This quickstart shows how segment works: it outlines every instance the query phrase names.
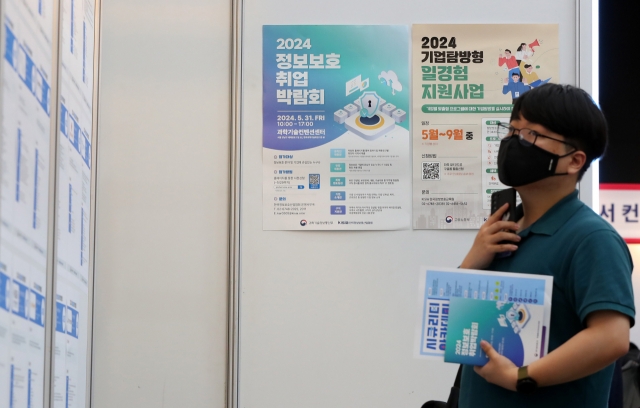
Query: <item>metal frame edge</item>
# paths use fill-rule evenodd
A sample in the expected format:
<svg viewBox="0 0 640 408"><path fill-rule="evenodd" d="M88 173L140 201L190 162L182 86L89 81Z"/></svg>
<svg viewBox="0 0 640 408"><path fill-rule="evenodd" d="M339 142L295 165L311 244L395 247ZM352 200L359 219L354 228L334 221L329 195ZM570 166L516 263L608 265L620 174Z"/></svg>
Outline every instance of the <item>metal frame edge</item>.
<svg viewBox="0 0 640 408"><path fill-rule="evenodd" d="M96 226L96 219L98 152L98 118L100 77L101 31L101 14L102 0L95 0L94 5L94 37L92 111L92 137L91 156L92 160L91 177L90 209L89 234L89 257L88 262L91 268L88 275L89 279L88 302L87 304L89 309L88 314L87 341L86 382L85 407L93 407L93 338L94 322L95 264Z"/></svg>
<svg viewBox="0 0 640 408"><path fill-rule="evenodd" d="M231 67L230 78L231 82L230 97L231 107L230 130L230 167L229 206L229 267L228 290L227 367L227 381L226 408L238 408L239 366L239 339L240 335L239 322L239 301L240 293L239 289L240 273L240 234L241 170L242 82L242 45L244 0L231 0Z"/></svg>
<svg viewBox="0 0 640 408"><path fill-rule="evenodd" d="M59 103L61 79L61 59L60 52L62 16L61 5L62 0L53 0L53 14L54 18L52 40L52 82L50 98L51 102L50 125L49 178L47 248L47 275L45 329L45 364L44 379L45 383L44 396L44 408L54 407L55 387L55 332L57 281L57 218L58 151L59 121Z"/></svg>
<svg viewBox="0 0 640 408"><path fill-rule="evenodd" d="M576 85L586 91L591 95L598 95L597 89L598 83L596 76L598 63L598 54L596 37L598 34L598 29L599 25L594 12L594 7L598 7L598 0L576 0L576 46ZM581 200L591 208L597 208L599 204L598 193L599 195L599 170L598 161L594 161L591 165L590 169L585 173L583 180L579 182L579 196Z"/></svg>

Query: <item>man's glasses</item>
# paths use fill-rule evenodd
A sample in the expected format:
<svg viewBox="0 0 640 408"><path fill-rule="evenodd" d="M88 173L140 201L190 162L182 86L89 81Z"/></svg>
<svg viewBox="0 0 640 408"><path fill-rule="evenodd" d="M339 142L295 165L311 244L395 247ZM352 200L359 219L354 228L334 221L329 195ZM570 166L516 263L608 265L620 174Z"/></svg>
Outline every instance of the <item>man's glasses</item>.
<svg viewBox="0 0 640 408"><path fill-rule="evenodd" d="M538 138L544 138L549 139L568 145L572 147L576 150L580 150L576 146L571 143L555 138L543 135L533 130L527 128L517 129L505 123L499 123L497 126L497 135L501 141L510 137L514 135L514 134L518 136L520 143L525 146L533 146Z"/></svg>

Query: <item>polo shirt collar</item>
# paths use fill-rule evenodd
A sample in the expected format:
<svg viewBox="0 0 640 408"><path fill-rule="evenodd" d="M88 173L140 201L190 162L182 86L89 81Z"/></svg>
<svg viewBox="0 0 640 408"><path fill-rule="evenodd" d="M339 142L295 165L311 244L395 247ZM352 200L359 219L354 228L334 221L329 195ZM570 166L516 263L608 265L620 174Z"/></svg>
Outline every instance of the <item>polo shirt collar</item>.
<svg viewBox="0 0 640 408"><path fill-rule="evenodd" d="M563 198L552 207L539 219L529 227L521 232L520 235L524 237L528 236L531 233L551 236L577 211L584 205L578 198L578 190L575 191ZM525 215L524 214L521 204L517 210L519 216Z"/></svg>

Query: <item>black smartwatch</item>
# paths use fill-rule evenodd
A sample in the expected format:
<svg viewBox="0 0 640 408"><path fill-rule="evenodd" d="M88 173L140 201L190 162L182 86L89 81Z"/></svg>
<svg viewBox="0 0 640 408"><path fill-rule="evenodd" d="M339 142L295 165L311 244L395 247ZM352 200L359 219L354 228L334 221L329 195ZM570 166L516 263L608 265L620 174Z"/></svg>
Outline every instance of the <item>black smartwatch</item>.
<svg viewBox="0 0 640 408"><path fill-rule="evenodd" d="M525 394L532 394L537 390L538 386L537 382L528 375L528 366L523 366L518 369L518 378L516 386L516 390L520 393Z"/></svg>

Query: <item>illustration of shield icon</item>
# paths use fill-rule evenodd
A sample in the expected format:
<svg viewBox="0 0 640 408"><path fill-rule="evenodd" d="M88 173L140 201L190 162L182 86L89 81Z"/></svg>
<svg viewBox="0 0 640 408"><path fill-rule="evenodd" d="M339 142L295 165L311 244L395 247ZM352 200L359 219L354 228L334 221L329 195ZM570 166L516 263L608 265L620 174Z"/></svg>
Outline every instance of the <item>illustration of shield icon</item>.
<svg viewBox="0 0 640 408"><path fill-rule="evenodd" d="M378 109L380 102L380 98L376 92L364 92L360 98L361 106L360 117L373 117Z"/></svg>

